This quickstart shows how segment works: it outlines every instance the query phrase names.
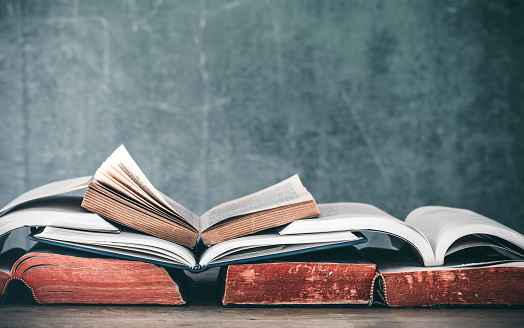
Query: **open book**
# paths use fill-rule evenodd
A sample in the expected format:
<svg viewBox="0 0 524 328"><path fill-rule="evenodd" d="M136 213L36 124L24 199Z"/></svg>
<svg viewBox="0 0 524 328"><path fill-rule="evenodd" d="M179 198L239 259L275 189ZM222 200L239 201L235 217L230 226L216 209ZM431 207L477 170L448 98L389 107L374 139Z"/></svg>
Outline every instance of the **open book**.
<svg viewBox="0 0 524 328"><path fill-rule="evenodd" d="M40 242L119 258L147 262L168 267L183 269L195 272L203 271L209 268L240 263L245 263L320 250L357 244L365 242L366 238L360 234L347 231L281 236L274 231L265 231L252 235L236 238L207 247L202 245L192 250L186 247L163 239L129 230L124 230L117 234L50 227L45 227L44 229L30 236L30 239Z"/></svg>
<svg viewBox="0 0 524 328"><path fill-rule="evenodd" d="M493 220L469 210L438 206L427 206L416 209L407 216L406 220L402 221L371 205L358 203L333 203L317 205L321 214L319 218L302 220L291 223L278 231L282 235L303 234L313 232L328 232L348 230L355 231L374 231L383 232L393 236L392 243L400 249L409 244L417 257L424 266L439 266L444 264L445 257L458 251L473 247L484 246L490 246L503 249L524 257L524 235L517 232Z"/></svg>
<svg viewBox="0 0 524 328"><path fill-rule="evenodd" d="M71 196L55 195L22 203L17 206L11 207L6 207L6 211L0 212L0 238L7 235L9 232L22 227L29 227L50 226L71 229L86 230L115 233L120 231L119 229L96 214L89 212L81 207L82 197L76 196ZM0 241L0 249L2 243Z"/></svg>
<svg viewBox="0 0 524 328"><path fill-rule="evenodd" d="M300 219L314 217L319 214L314 198L305 188L297 175L272 186L247 196L218 205L199 216L160 192L152 185L126 150L123 144L106 160L96 172L87 189L82 206L111 220L140 231L188 247L195 247L199 235L204 245L211 245L285 224Z"/></svg>
<svg viewBox="0 0 524 328"><path fill-rule="evenodd" d="M195 243L178 244L168 240L115 226L95 213L88 212L80 206L81 197L69 197L61 194L86 187L92 182L91 177L82 177L51 183L26 192L1 209L0 222L0 247L7 232L23 226L43 227L40 232L31 237L39 241L126 259L131 259L195 271L200 271L213 266L220 266L230 263L241 263L328 248L355 244L365 242L365 237L346 231L341 232L286 236L281 236L269 229L247 236L239 237L217 243L210 247L200 244L193 249L186 247ZM278 202L278 196L292 198L288 193L294 192L293 185L299 182L298 177L292 177L290 181L277 185L273 191L263 191L233 202L245 203L242 208L247 209L250 197L259 201L265 197L258 197L259 193L268 193ZM277 223L271 221L271 215L261 214L268 228L288 219L279 218L278 215L288 215L287 210L277 209L275 214ZM248 226L256 225L257 229L253 228L253 232L260 228L255 215L246 215L249 219ZM160 221L154 227L175 223ZM313 199L311 213L318 211ZM291 217L296 219L295 212L291 211ZM151 217L144 213L146 219ZM224 225L231 221L226 219ZM225 209L227 205L218 208ZM195 239L199 233L194 233Z"/></svg>

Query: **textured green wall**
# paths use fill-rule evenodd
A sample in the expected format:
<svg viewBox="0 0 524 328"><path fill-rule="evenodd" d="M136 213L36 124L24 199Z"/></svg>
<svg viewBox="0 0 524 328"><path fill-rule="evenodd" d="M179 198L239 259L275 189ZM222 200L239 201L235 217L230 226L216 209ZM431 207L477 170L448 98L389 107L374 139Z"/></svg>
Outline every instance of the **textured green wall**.
<svg viewBox="0 0 524 328"><path fill-rule="evenodd" d="M470 208L524 232L524 42L524 1L279 1L275 0L201 1L5 1L0 2L0 201L2 205L24 191L50 181L94 173L101 162L123 142L156 187L200 214L213 205L258 190L297 172L319 202L357 201L371 203L402 218L414 207L433 204Z"/></svg>

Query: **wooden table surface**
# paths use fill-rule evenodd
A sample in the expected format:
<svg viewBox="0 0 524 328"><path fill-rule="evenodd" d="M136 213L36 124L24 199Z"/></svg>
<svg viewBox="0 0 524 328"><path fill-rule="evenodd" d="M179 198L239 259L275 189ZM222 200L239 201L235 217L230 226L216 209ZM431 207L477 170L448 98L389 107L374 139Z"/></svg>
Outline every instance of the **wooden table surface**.
<svg viewBox="0 0 524 328"><path fill-rule="evenodd" d="M214 270L194 277L195 281L192 301L188 306L177 307L155 306L93 306L51 305L28 305L8 304L0 306L0 327L83 327L104 326L108 327L185 326L225 327L270 326L290 327L305 326L319 326L326 327L335 326L358 327L380 326L387 327L524 327L524 308L458 308L436 309L401 309L354 307L294 307L258 307L226 308L221 305L215 292Z"/></svg>

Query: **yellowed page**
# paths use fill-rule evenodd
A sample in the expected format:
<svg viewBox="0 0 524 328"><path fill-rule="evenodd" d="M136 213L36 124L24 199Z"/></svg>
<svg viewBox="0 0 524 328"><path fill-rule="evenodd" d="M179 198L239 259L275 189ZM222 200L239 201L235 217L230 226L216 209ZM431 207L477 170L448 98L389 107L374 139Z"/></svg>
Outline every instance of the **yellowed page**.
<svg viewBox="0 0 524 328"><path fill-rule="evenodd" d="M301 183L298 175L294 175L286 180L252 194L221 204L209 210L201 216L201 232L209 227L225 219L237 216L253 213L283 206L296 203L314 200L312 196Z"/></svg>
<svg viewBox="0 0 524 328"><path fill-rule="evenodd" d="M129 196L134 199L133 193L145 200L149 200L153 204L173 213L182 218L199 230L200 221L198 216L189 210L160 192L152 185L122 144L112 153L100 167L95 175L95 179L99 178L110 185L110 187L116 190L122 191L122 185L131 191L124 194ZM115 180L107 179L108 176Z"/></svg>

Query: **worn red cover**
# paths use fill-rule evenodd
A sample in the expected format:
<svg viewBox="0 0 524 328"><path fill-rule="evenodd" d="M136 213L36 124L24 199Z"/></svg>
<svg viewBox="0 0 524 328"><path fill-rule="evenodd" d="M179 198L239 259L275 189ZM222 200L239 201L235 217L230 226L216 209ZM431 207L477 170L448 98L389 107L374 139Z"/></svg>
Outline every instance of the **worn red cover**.
<svg viewBox="0 0 524 328"><path fill-rule="evenodd" d="M21 257L14 265L11 274L0 271L0 296L4 295L10 281L16 279L24 283L30 290L36 302L44 304L57 303L100 304L148 304L181 305L187 302L191 287L191 280L180 270L168 271L164 268L151 264L135 261L128 261L104 258L86 258L59 254L43 253L32 253Z"/></svg>
<svg viewBox="0 0 524 328"><path fill-rule="evenodd" d="M367 304L371 302L372 294L372 287L374 279L376 265L369 263L330 263L308 262L285 262L283 263L274 263L231 265L221 270L221 300L224 305L266 305L333 304Z"/></svg>
<svg viewBox="0 0 524 328"><path fill-rule="evenodd" d="M378 286L377 290L381 295L386 304L393 307L410 307L444 305L520 305L524 304L524 266L491 266L487 267L425 270L390 273L379 273L377 280Z"/></svg>

